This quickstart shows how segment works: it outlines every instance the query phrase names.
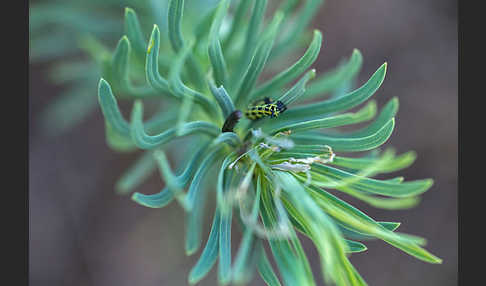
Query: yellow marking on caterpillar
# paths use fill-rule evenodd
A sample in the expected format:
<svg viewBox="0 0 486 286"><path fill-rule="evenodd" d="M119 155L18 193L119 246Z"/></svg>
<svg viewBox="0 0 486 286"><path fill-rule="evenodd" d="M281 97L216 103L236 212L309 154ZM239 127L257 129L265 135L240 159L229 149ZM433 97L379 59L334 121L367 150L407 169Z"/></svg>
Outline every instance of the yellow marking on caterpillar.
<svg viewBox="0 0 486 286"><path fill-rule="evenodd" d="M275 103L269 100L265 100L266 104L262 104L253 106L251 106L245 111L245 115L248 119L252 120L256 120L269 116L273 118L274 117L278 117L280 113L281 113L286 110L286 106L280 101L278 101Z"/></svg>
<svg viewBox="0 0 486 286"><path fill-rule="evenodd" d="M152 48L154 45L154 39L152 39L148 48L147 51L148 55L150 53Z"/></svg>
<svg viewBox="0 0 486 286"><path fill-rule="evenodd" d="M245 111L245 115L248 119L253 120L260 119L267 116L275 117L278 116L279 112L277 108L276 104L265 104L263 105L259 105L250 107Z"/></svg>

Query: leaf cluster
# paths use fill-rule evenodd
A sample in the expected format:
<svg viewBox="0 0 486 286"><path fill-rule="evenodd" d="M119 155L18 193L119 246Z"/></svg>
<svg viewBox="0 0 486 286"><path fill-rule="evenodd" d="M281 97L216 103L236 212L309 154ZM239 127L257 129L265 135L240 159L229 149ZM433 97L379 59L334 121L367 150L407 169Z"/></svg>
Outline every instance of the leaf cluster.
<svg viewBox="0 0 486 286"><path fill-rule="evenodd" d="M351 254L368 250L364 243L371 239L379 239L421 260L431 263L441 263L441 259L424 250L425 240L417 236L396 232L400 222L377 221L338 197L338 193L346 193L374 207L393 210L414 207L419 201L419 196L433 185L430 179L408 181L401 177L378 180L377 175L391 173L410 166L416 158L414 151L396 155L394 149L378 150L392 134L398 109L398 98L393 98L379 111L373 97L384 81L388 64L382 64L360 87L352 88L362 64L362 54L356 49L335 69L319 75L313 67L322 46L322 33L317 30L306 32L307 27L323 1L308 0L299 5L295 0L282 1L270 15L267 0L239 1L220 0L192 26L185 25L185 0L169 0L166 12L167 33L165 38L158 24L154 24L150 36L146 38L134 8L125 9L125 32L112 52L99 53L103 71L98 86L98 101L105 119L106 139L109 146L120 152L143 150L141 157L117 182L116 189L121 194L132 193L131 198L140 205L160 209L175 200L185 211L185 250L188 255L195 254L206 241L198 260L189 274L189 283L200 282L218 261L218 280L220 284L246 284L257 271L268 285L315 285L314 277L300 241L302 235L312 240L319 254L324 281L338 285L367 285L349 260ZM254 121L243 118L236 120L231 131L221 132L226 120L236 111L245 109L255 101L265 97L284 103L288 109L276 118L269 117ZM160 192L148 195L133 191L157 167L166 186ZM209 237L203 241L202 220L207 200L216 200ZM168 155L171 143L181 139L189 141L189 151L176 146L177 154L187 154L185 161L176 155L177 168L172 168ZM231 253L232 227L237 223L243 231L243 237L235 256ZM280 72L274 72L284 59L302 47L302 42L306 45L303 55ZM129 116L124 116L117 101L124 99L134 101ZM367 125L350 132L342 132L337 128L366 122ZM278 275L270 262L272 256L277 265ZM269 245L271 258L263 247Z"/></svg>

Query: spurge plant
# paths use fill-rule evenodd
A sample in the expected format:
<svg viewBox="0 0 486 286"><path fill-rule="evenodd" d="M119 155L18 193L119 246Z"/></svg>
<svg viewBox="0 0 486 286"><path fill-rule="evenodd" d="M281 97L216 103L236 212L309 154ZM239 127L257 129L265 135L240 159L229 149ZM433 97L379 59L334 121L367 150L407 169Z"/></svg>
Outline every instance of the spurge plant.
<svg viewBox="0 0 486 286"><path fill-rule="evenodd" d="M298 6L298 1L284 1L275 9L270 20L265 19L267 0L240 1L232 7L229 0L222 0L196 24L187 25L183 22L184 0L172 0L168 2L167 29L163 34L156 24L147 42L134 10L127 8L125 12L125 32L112 55L106 57L98 89L99 101L105 120L107 143L117 151L143 150L142 157L121 177L116 186L117 192L124 194L132 192L157 166L166 185L160 192L152 194L133 193L131 197L137 203L150 208L161 208L174 201L185 210L185 250L187 255L195 254L205 242L198 261L189 273L189 283L196 283L206 275L218 260L218 279L221 284L249 282L256 270L268 285L316 285L300 240L304 235L313 242L318 253L324 281L338 285L367 285L349 260L350 254L367 250L362 241L379 239L421 260L431 263L441 263L440 259L423 249L425 239L396 231L400 223L375 220L338 197L342 192L375 207L387 209L403 209L416 205L419 195L433 186L430 179L407 181L402 177L376 180L375 175L390 173L409 166L415 159L414 151L396 155L393 149L377 150L391 136L398 107L398 98L392 98L378 113L376 101L369 101L358 110L348 111L368 101L384 81L387 64L381 65L361 87L351 90L362 63L361 53L357 49L335 69L317 77L314 69L309 69L318 56L322 42L322 33L316 30L309 36L306 28L322 1L308 0ZM209 237L203 237L203 216L206 205L212 206L212 222ZM241 228L243 236L235 256L231 253L232 226ZM129 121L121 114L119 100L134 99ZM286 68L281 67L303 43L309 43L304 54ZM368 125L349 132L339 127L371 121ZM270 252L280 275L276 275L269 259ZM345 154L370 151L357 156ZM150 119L144 119L144 113L151 113ZM318 96L331 95L323 100Z"/></svg>

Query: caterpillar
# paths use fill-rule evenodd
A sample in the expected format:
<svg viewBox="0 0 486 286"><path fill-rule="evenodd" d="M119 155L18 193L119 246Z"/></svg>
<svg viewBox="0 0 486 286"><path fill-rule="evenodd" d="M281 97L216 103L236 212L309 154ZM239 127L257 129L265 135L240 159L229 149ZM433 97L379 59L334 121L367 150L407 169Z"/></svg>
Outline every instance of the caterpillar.
<svg viewBox="0 0 486 286"><path fill-rule="evenodd" d="M245 111L245 115L248 119L253 120L257 120L269 116L272 118L274 117L278 117L280 113L283 113L287 108L283 102L279 101L274 103L270 98L267 97L262 100L256 102Z"/></svg>

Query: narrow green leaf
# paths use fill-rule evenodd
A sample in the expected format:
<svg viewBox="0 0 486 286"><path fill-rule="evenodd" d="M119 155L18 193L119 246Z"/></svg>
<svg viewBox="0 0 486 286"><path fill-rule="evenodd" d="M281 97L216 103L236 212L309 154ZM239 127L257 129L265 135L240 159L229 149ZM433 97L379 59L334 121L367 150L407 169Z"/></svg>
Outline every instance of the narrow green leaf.
<svg viewBox="0 0 486 286"><path fill-rule="evenodd" d="M239 59L237 65L235 65L236 70L234 70L229 81L231 84L238 83L240 79L245 72L251 60L257 45L260 34L259 30L262 24L267 4L267 0L255 0L254 3L251 14L250 22L247 26L246 37L243 46L242 50L242 54ZM230 90L233 91L236 86L232 85Z"/></svg>
<svg viewBox="0 0 486 286"><path fill-rule="evenodd" d="M184 182L181 181L172 171L170 167L169 162L165 154L162 150L155 150L154 152L154 156L157 161L158 165L161 175L165 181L166 185L170 191L172 191L175 195L179 194L184 186Z"/></svg>
<svg viewBox="0 0 486 286"><path fill-rule="evenodd" d="M170 42L174 52L179 53L186 45L184 41L181 28L182 24L182 20L184 7L184 0L170 0L168 4L168 33ZM204 85L204 75L201 67L199 62L189 53L187 63L188 67L191 72L189 75L193 82L197 88L202 88Z"/></svg>
<svg viewBox="0 0 486 286"><path fill-rule="evenodd" d="M343 138L351 139L350 143L359 138L367 137L379 133L382 128L393 119L396 114L398 110L398 99L394 97L383 107L378 116L372 123L365 127L356 131L345 133L329 134L325 134L323 140L328 140L332 143L333 142L339 143ZM388 168L383 163L379 168ZM322 134L315 134L318 135L314 138L321 138ZM399 163L389 160L389 164L395 163ZM379 140L385 140L388 138L382 138ZM381 144L385 142L377 141ZM401 166L398 164L395 168ZM372 159L371 157L368 159Z"/></svg>
<svg viewBox="0 0 486 286"><path fill-rule="evenodd" d="M129 59L131 51L131 46L127 36L123 36L120 40L113 55L111 62L111 79L115 82L115 86L121 91L128 93L132 96L139 97L143 97L157 95L152 88L147 86L140 86L136 87L131 84L129 77Z"/></svg>
<svg viewBox="0 0 486 286"><path fill-rule="evenodd" d="M377 222L381 225L387 229L391 231L395 231L400 225L402 223L396 222Z"/></svg>
<svg viewBox="0 0 486 286"><path fill-rule="evenodd" d="M191 114L193 110L193 102L194 104L193 98L189 97L184 97L181 105L179 108L179 112L176 124L176 136L180 136L183 134L184 130L184 126Z"/></svg>
<svg viewBox="0 0 486 286"><path fill-rule="evenodd" d="M431 179L418 180L398 183L373 179L359 176L322 164L313 164L312 170L329 178L336 182L353 179L346 187L351 189L355 189L362 192L400 198L410 197L418 195L426 191L432 186L433 182ZM342 188L338 184L334 188L339 189ZM332 181L328 187L333 187Z"/></svg>
<svg viewBox="0 0 486 286"><path fill-rule="evenodd" d="M361 285L364 283L359 283L362 279L357 276L345 254L348 250L347 245L334 222L330 219L307 193L302 185L289 172L274 171L275 176L278 180L279 184L286 190L285 195L295 206L304 219L306 229L310 231L309 235L314 242L320 254L322 271L326 282L332 281L338 285Z"/></svg>
<svg viewBox="0 0 486 286"><path fill-rule="evenodd" d="M218 88L211 83L209 83L209 86L212 93L214 97L218 103L222 111L223 117L226 118L235 110L235 108L232 100L223 86L221 86Z"/></svg>
<svg viewBox="0 0 486 286"><path fill-rule="evenodd" d="M191 269L188 280L190 284L194 284L198 282L206 276L213 266L216 261L218 257L219 251L219 238L220 214L218 209L216 209L214 215L211 229L208 240L202 253L200 257L195 266Z"/></svg>
<svg viewBox="0 0 486 286"><path fill-rule="evenodd" d="M221 214L220 228L219 245L219 252L220 252L218 268L218 279L220 284L224 285L228 284L231 280L232 275L231 268L231 235L232 213L233 208L230 208Z"/></svg>
<svg viewBox="0 0 486 286"><path fill-rule="evenodd" d="M303 56L295 63L290 67L280 73L257 88L253 93L251 97L254 98L261 98L264 94L268 94L279 89L296 78L300 75L314 63L318 56L320 51L322 40L322 35L320 31L314 29L314 35L312 41Z"/></svg>
<svg viewBox="0 0 486 286"><path fill-rule="evenodd" d="M322 0L307 0L300 8L297 12L297 14L294 21L289 21L290 28L288 32L282 34L282 39L279 40L276 49L272 53L271 58L276 58L280 56L284 56L294 48L299 43L299 39L305 32L305 30L310 23L315 14L318 12L320 7L324 1ZM288 5L291 7L294 5Z"/></svg>
<svg viewBox="0 0 486 286"><path fill-rule="evenodd" d="M416 157L416 152L412 151L409 151L393 158L381 166L380 167L378 173L387 173L396 171L407 167L411 165L415 161ZM354 158L343 157L339 156L335 156L333 161L329 164L353 170L358 170L363 169L375 163L378 159L374 159L366 157ZM396 181L400 182L404 178L395 178Z"/></svg>
<svg viewBox="0 0 486 286"><path fill-rule="evenodd" d="M142 149L150 149L161 146L176 137L176 127L166 130L166 131L156 135L149 135L145 132L142 120L143 114L143 106L141 101L135 101L131 116L131 135L133 140L138 147ZM203 121L193 121L184 124L182 128L181 136L183 136L195 133L200 133L215 137L220 134L219 128L213 124Z"/></svg>
<svg viewBox="0 0 486 286"><path fill-rule="evenodd" d="M296 145L292 148L288 150L281 150L281 151L277 153L273 153L272 155L276 156L282 154L285 156L288 154L292 154L289 156L300 154L306 154L312 156L317 156L325 154L329 156L330 152L329 146L316 144L314 145L310 144L306 144L304 145Z"/></svg>
<svg viewBox="0 0 486 286"><path fill-rule="evenodd" d="M387 242L393 246L400 249L405 252L421 260L429 263L438 264L442 264L442 259L430 253L426 250L419 246L416 241L410 241L410 239L402 236L390 238L383 238L384 241Z"/></svg>
<svg viewBox="0 0 486 286"><path fill-rule="evenodd" d="M411 208L415 206L420 202L420 198L416 196L415 197L397 198L383 198L365 194L352 188L342 187L341 186L340 190L352 196L361 200L374 207L383 209L392 210L406 209Z"/></svg>
<svg viewBox="0 0 486 286"><path fill-rule="evenodd" d="M385 62L371 77L362 87L344 96L316 103L309 104L289 109L286 113L282 114L282 118L295 119L327 114L328 113L336 112L352 108L364 102L374 94L381 85L385 77L387 64Z"/></svg>
<svg viewBox="0 0 486 286"><path fill-rule="evenodd" d="M208 51L209 58L212 65L215 82L217 86L221 86L226 84L227 76L227 70L225 60L223 54L219 37L219 33L221 26L223 20L227 12L230 2L227 0L222 0L219 4L217 9L210 29Z"/></svg>
<svg viewBox="0 0 486 286"><path fill-rule="evenodd" d="M351 253L357 253L362 252L367 250L367 247L363 244L359 242L354 241L345 239L344 241L345 241L348 246L349 250L347 250Z"/></svg>
<svg viewBox="0 0 486 286"><path fill-rule="evenodd" d="M361 54L359 50L354 49L351 56L347 62L343 64L338 66L337 68L326 73L314 80L312 84L310 84L306 92L303 96L303 98L309 99L329 92L335 90L340 87L342 83L350 80L356 76L359 72L362 66L363 59Z"/></svg>
<svg viewBox="0 0 486 286"><path fill-rule="evenodd" d="M121 134L114 130L114 128L110 125L108 121L105 120L105 137L108 147L117 152L129 152L133 151L137 148L136 147L132 141L131 138Z"/></svg>
<svg viewBox="0 0 486 286"><path fill-rule="evenodd" d="M149 42L147 50L146 61L145 65L146 77L147 81L153 88L159 92L166 94L170 94L167 80L160 75L158 63L159 61L160 37L160 31L157 25L154 25ZM174 94L173 96L178 96Z"/></svg>
<svg viewBox="0 0 486 286"><path fill-rule="evenodd" d="M423 238L412 235L400 233L392 233L393 229L388 230L382 227L378 228L372 226L368 223L361 220L357 217L353 217L350 213L343 212L341 213L335 213L335 218L349 225L354 230L349 230L347 225L341 229L345 230L344 234L349 237L354 237L355 239L368 240L376 237L400 249L413 256L430 263L440 263L443 261L420 247L424 245L426 241ZM333 208L330 208L329 211Z"/></svg>
<svg viewBox="0 0 486 286"><path fill-rule="evenodd" d="M153 160L151 152L148 151L143 153L131 167L120 177L116 183L115 188L116 192L120 194L127 194L143 182L153 171L156 167L155 161Z"/></svg>
<svg viewBox="0 0 486 286"><path fill-rule="evenodd" d="M396 116L399 106L399 102L397 97L393 97L392 99L387 102L387 103L382 109L378 117L369 125L361 129L347 134L348 137L353 137L353 138L365 136L369 134L377 132L384 124Z"/></svg>
<svg viewBox="0 0 486 286"><path fill-rule="evenodd" d="M275 274L271 265L268 259L264 249L263 246L260 245L261 250L260 257L258 260L257 267L258 271L260 275L264 281L268 286L279 286L281 285L278 279L276 274Z"/></svg>
<svg viewBox="0 0 486 286"><path fill-rule="evenodd" d="M258 248L254 241L258 239L253 233L251 228L247 227L244 231L243 237L238 250L233 267L232 272L233 277L232 281L238 284L242 284L246 283L248 279L245 276L245 270L249 267L247 266L250 262L250 256L253 248L256 248L254 251L258 252L257 248ZM249 218L253 223L257 221L258 217L260 201L261 187L261 178L262 177L258 176L257 181L257 186L252 208L251 213ZM241 215L241 208L240 213Z"/></svg>
<svg viewBox="0 0 486 286"><path fill-rule="evenodd" d="M294 205L287 200L283 200L285 206L287 210L291 216L291 219L295 227L300 231L307 236L312 239L312 235L311 230L307 227L308 223L305 222L305 218L297 211ZM368 248L364 244L357 242L345 239L345 241L348 246L348 252L352 253L355 252L361 252L366 250ZM347 230L351 235L351 239L354 233L358 239L365 236L350 230L337 224L339 230L345 237Z"/></svg>
<svg viewBox="0 0 486 286"><path fill-rule="evenodd" d="M168 5L168 34L171 45L174 51L177 52L183 47L184 43L183 37L181 29L184 6L184 0L169 0Z"/></svg>
<svg viewBox="0 0 486 286"><path fill-rule="evenodd" d="M409 242L416 244L420 246L425 246L427 243L426 239L418 236L402 233L395 232L401 237Z"/></svg>
<svg viewBox="0 0 486 286"><path fill-rule="evenodd" d="M143 206L151 208L161 208L169 204L174 198L175 197L173 192L166 187L158 193L148 195L136 192L132 194L132 195L131 199L137 203Z"/></svg>
<svg viewBox="0 0 486 286"><path fill-rule="evenodd" d="M353 217L361 221L368 223L377 229L386 228L367 215L358 209L346 202L340 199L326 191L310 185L305 187L309 193L320 206L322 208L328 213L334 217L331 213L328 212L329 209L336 210L336 212L343 213ZM338 221L345 223L341 220Z"/></svg>
<svg viewBox="0 0 486 286"><path fill-rule="evenodd" d="M160 208L165 206L171 202L175 198L175 193L166 186L163 190L158 193L147 195L136 192L132 195L132 199L139 204L147 207L154 208ZM181 174L177 176L177 180L180 185L185 187L194 173L206 152L209 143L203 143L199 149L192 155L185 168L179 172Z"/></svg>
<svg viewBox="0 0 486 286"><path fill-rule="evenodd" d="M175 123L177 119L178 114L178 110L173 109L169 110L161 109L161 110L155 113L151 118L144 122L144 125L148 133L158 133L167 129L174 126Z"/></svg>
<svg viewBox="0 0 486 286"><path fill-rule="evenodd" d="M224 187L225 173L227 170L228 165L230 164L232 159L234 155L234 153L229 154L231 155L226 156L226 157L221 165L216 184L217 204L218 208L219 208L225 211L225 212L228 211L227 208L231 208L234 206L225 200L224 193L226 188Z"/></svg>
<svg viewBox="0 0 486 286"><path fill-rule="evenodd" d="M375 116L376 112L376 104L374 101L370 101L370 103L360 110L354 113L346 113L327 117L320 119L305 121L301 122L283 126L272 130L271 134L274 134L288 130L290 130L293 134L301 132L315 129L330 128L354 124L369 120Z"/></svg>
<svg viewBox="0 0 486 286"><path fill-rule="evenodd" d="M208 187L203 186L203 180L210 170L214 162L218 157L218 153L221 149L217 146L212 148L206 156L197 170L191 183L182 205L186 211L186 234L185 249L187 255L191 255L199 249L201 243L203 214L205 203L208 197L207 193L208 191ZM221 242L221 232L220 234L220 244Z"/></svg>
<svg viewBox="0 0 486 286"><path fill-rule="evenodd" d="M180 51L177 55L173 62L173 65L170 71L169 76L168 85L169 83L169 90L179 98L183 98L187 96L192 97L194 101L202 106L209 114L213 114L216 110L213 103L204 95L188 87L182 82L181 77L182 69L186 61L186 58L190 55L190 51L194 43L192 40L191 42L185 46Z"/></svg>
<svg viewBox="0 0 486 286"><path fill-rule="evenodd" d="M304 93L307 82L312 79L315 75L315 70L310 70L296 83L286 92L279 98L277 100L282 102L286 106L296 100L301 95ZM282 120L279 117L279 120L274 120L270 121L266 120L253 121L249 122L250 128L256 129L261 127L265 132L272 133L274 129L282 126L290 124L289 121ZM301 122L301 120L297 120L297 122Z"/></svg>
<svg viewBox="0 0 486 286"><path fill-rule="evenodd" d="M245 18L244 17L252 1L250 1L240 0L234 12L233 20L231 21L231 25L230 30L227 36L223 41L223 45L225 49L225 50L229 49L230 45L233 45L235 37L236 37L245 26L244 22Z"/></svg>
<svg viewBox="0 0 486 286"><path fill-rule="evenodd" d="M217 158L218 153L220 149L220 146L214 146L204 158L197 171L196 172L188 190L187 195L185 199L185 207L187 211L190 211L194 206L199 204L198 201L201 195L202 191L201 185L203 180L211 167L213 163Z"/></svg>
<svg viewBox="0 0 486 286"><path fill-rule="evenodd" d="M284 15L280 12L277 12L271 22L268 26L257 46L256 50L244 75L240 82L236 93L236 97L235 104L237 107L245 104L249 97L258 77L262 71L273 46L274 40L277 34L279 26Z"/></svg>
<svg viewBox="0 0 486 286"><path fill-rule="evenodd" d="M200 147L196 148L195 153L191 153L191 155L190 159L187 164L186 167L179 177L179 181L184 182L184 185L186 185L194 174L197 168L203 159L207 154L210 145L210 141L202 141L199 146Z"/></svg>
<svg viewBox="0 0 486 286"><path fill-rule="evenodd" d="M294 227L299 231L308 237L312 239L312 235L311 232L308 227L308 222L307 224L304 217L296 208L296 206L291 203L290 200L284 197L282 200L283 203L287 212L289 213L289 217Z"/></svg>
<svg viewBox="0 0 486 286"><path fill-rule="evenodd" d="M141 27L137 16L135 12L132 8L126 7L125 10L125 19L124 26L125 32L133 47L135 51L138 55L144 55L146 51L146 47L147 45L141 29Z"/></svg>
<svg viewBox="0 0 486 286"><path fill-rule="evenodd" d="M196 44L197 46L200 42L201 44L203 43L205 38L209 35L214 16L218 7L219 6L215 6L215 7L210 9L195 26L194 29L194 35L196 40Z"/></svg>
<svg viewBox="0 0 486 286"><path fill-rule="evenodd" d="M282 1L278 8L278 10L283 12L286 16L290 14L295 10L298 5L300 1L298 0L285 0L287 1Z"/></svg>
<svg viewBox="0 0 486 286"><path fill-rule="evenodd" d="M362 137L350 138L345 135L339 136L328 136L317 134L298 134L290 137L298 144L319 144L331 146L334 151L345 152L354 152L371 150L380 146L387 141L389 137L390 137L394 127L394 119L391 119L378 130L377 132L369 134L364 134Z"/></svg>
<svg viewBox="0 0 486 286"><path fill-rule="evenodd" d="M292 244L286 239L275 239L269 240L269 243L276 262L283 279L286 285L315 285L315 283L307 259L302 251L300 251L296 254L293 249L292 245L296 246L301 249L300 243L294 232L290 229ZM278 224L277 215L274 208L271 203L269 190L262 188L262 201L261 216L265 228L271 228L275 225Z"/></svg>
<svg viewBox="0 0 486 286"><path fill-rule="evenodd" d="M343 96L351 92L355 86L356 78L352 78L343 82L335 89L331 92L330 98L338 98Z"/></svg>
<svg viewBox="0 0 486 286"><path fill-rule="evenodd" d="M253 241L253 242L249 251L247 260L240 271L241 275L238 277L233 276L232 281L233 285L247 285L252 281L256 271L257 264L261 254L258 246L263 242L260 240ZM234 276L234 271L233 274Z"/></svg>
<svg viewBox="0 0 486 286"><path fill-rule="evenodd" d="M378 239L376 237L367 235L351 229L350 228L349 226L344 226L338 223L337 225L340 231L345 237L350 238L355 240L366 241ZM391 231L395 231L401 223L391 222L377 222L378 224L387 229Z"/></svg>
<svg viewBox="0 0 486 286"><path fill-rule="evenodd" d="M431 263L441 263L442 260L419 246L416 239L408 236L403 236L399 234L389 231L383 227L375 224L354 213L346 211L340 207L336 208L336 205L332 205L327 202L322 201L318 201L319 205L324 208L326 212L337 220L352 227L361 233L377 237L388 243L421 260ZM326 192L324 192L317 190L315 191L322 194ZM313 189L313 186L308 189ZM323 196L318 198L323 199Z"/></svg>
<svg viewBox="0 0 486 286"><path fill-rule="evenodd" d="M213 145L226 144L235 148L238 146L242 145L242 142L236 133L232 132L223 132L225 133L221 133L213 142Z"/></svg>
<svg viewBox="0 0 486 286"><path fill-rule="evenodd" d="M109 83L102 78L101 78L99 82L98 89L98 97L99 103L106 121L113 127L114 131L124 136L129 137L130 135L130 129L129 124L123 117L119 109L117 101L113 94Z"/></svg>
<svg viewBox="0 0 486 286"><path fill-rule="evenodd" d="M194 205L189 213L186 213L185 231L186 235L185 246L186 255L191 255L195 253L199 248L201 244L202 236L202 231L203 215L204 211L205 203L207 199L206 188L201 188L198 193L198 203Z"/></svg>
<svg viewBox="0 0 486 286"><path fill-rule="evenodd" d="M364 234L354 229L349 225L344 226L338 223L338 226L341 232L345 237L354 239L355 240L366 241L373 240L377 239L377 237ZM401 233L397 233L402 237L406 239L411 242L415 243L418 245L422 246L426 245L426 241L424 238L413 235ZM386 229L390 231L395 231L401 223L391 222L377 222Z"/></svg>
<svg viewBox="0 0 486 286"><path fill-rule="evenodd" d="M285 105L289 105L290 104L299 98L305 91L306 86L307 82L315 77L316 72L313 68L305 74L294 86L281 96L278 100L282 101Z"/></svg>

